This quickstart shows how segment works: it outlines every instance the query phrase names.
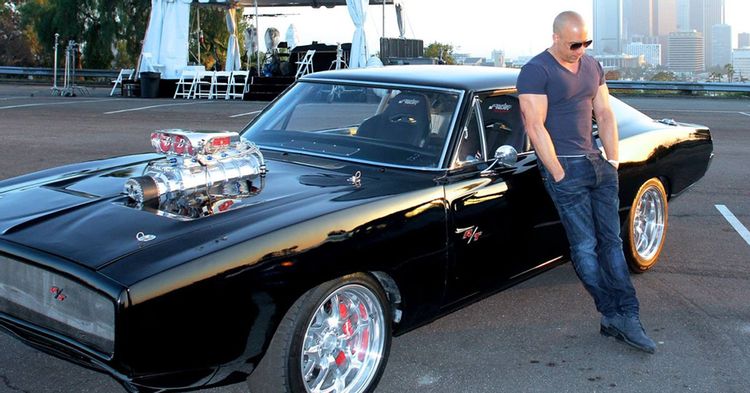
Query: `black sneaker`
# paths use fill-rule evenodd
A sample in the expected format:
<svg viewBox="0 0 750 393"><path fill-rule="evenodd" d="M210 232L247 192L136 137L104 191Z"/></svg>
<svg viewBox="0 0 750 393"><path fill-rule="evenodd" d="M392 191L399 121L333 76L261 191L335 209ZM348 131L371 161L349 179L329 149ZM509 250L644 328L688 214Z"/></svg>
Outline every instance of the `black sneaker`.
<svg viewBox="0 0 750 393"><path fill-rule="evenodd" d="M652 339L647 336L638 317L637 316L627 317L618 314L615 318L609 318L610 325L605 328L603 316L600 332L602 335L614 337L618 340L622 341L638 349L651 354L655 353L656 345Z"/></svg>

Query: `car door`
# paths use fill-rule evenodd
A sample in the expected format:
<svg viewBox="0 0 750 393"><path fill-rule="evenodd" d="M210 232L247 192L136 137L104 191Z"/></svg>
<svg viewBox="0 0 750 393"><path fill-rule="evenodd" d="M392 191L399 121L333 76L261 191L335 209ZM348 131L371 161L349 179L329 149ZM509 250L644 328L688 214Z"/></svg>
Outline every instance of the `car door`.
<svg viewBox="0 0 750 393"><path fill-rule="evenodd" d="M449 208L448 232L450 249L447 303L457 302L482 292L498 289L523 274L543 265L560 254L560 247L557 241L544 241L545 237L555 230L554 209L542 185L533 152L528 151L528 141L524 134L516 98L507 94L488 93L476 95L455 138L451 169L446 179L445 193ZM520 151L517 163L510 167L492 167L495 148L510 144Z"/></svg>

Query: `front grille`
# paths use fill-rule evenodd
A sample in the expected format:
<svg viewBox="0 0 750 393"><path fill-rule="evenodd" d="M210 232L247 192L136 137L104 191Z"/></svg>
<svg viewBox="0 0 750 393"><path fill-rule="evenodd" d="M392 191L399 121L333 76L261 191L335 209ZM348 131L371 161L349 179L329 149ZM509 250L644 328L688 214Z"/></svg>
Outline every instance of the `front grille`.
<svg viewBox="0 0 750 393"><path fill-rule="evenodd" d="M0 312L63 335L101 352L112 355L114 348L114 339L115 307L113 302L100 293L75 281L56 273L0 254Z"/></svg>

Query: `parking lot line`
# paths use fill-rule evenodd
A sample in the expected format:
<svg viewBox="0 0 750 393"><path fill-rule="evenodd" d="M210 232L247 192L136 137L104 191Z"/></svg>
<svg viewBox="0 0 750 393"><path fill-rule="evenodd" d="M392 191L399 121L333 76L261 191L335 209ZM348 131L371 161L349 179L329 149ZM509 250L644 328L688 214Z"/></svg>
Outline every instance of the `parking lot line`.
<svg viewBox="0 0 750 393"><path fill-rule="evenodd" d="M53 105L62 105L75 104L96 102L100 102L117 100L119 99L96 99L98 100L74 101L56 102L40 103L24 104L8 106L0 107L0 110L6 109L10 109L26 107L42 106Z"/></svg>
<svg viewBox="0 0 750 393"><path fill-rule="evenodd" d="M12 96L8 97L4 97L0 98L0 101L4 101L17 99L34 98L33 96Z"/></svg>
<svg viewBox="0 0 750 393"><path fill-rule="evenodd" d="M197 100L196 102L182 103L163 104L159 105L154 105L142 107L113 111L108 112L104 112L105 115L112 114L122 113L124 112L137 111L155 108L162 107L172 106L176 106L193 105L198 103Z"/></svg>
<svg viewBox="0 0 750 393"><path fill-rule="evenodd" d="M650 109L643 109L648 112L667 112L696 113L702 113L733 114L737 113L745 115L750 116L749 114L742 112L735 111L713 110L695 110L689 109L691 110L685 109Z"/></svg>
<svg viewBox="0 0 750 393"><path fill-rule="evenodd" d="M717 209L746 242L750 245L750 232L736 217L725 205L714 205Z"/></svg>
<svg viewBox="0 0 750 393"><path fill-rule="evenodd" d="M244 113L228 116L231 118L233 118L245 116L256 114L261 112L263 110L259 110L255 111Z"/></svg>
<svg viewBox="0 0 750 393"><path fill-rule="evenodd" d="M750 117L750 113L740 112L739 113L743 115L748 116Z"/></svg>

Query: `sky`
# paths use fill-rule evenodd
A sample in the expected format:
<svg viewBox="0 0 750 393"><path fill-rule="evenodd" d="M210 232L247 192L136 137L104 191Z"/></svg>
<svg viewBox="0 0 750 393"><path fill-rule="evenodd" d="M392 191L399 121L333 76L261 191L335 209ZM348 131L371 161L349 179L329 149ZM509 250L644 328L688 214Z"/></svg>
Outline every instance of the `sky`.
<svg viewBox="0 0 750 393"><path fill-rule="evenodd" d="M405 16L405 37L424 40L425 46L433 42L453 45L454 53L463 53L480 57L489 57L493 49L504 50L507 58L537 54L551 45L552 20L561 11L572 10L581 14L592 28L592 0L395 0L403 5ZM290 23L295 26L301 44L308 44L314 41L334 45L338 42L351 42L354 28L346 7L341 6L330 9L322 8L290 7L259 8L259 13L295 14L275 17L261 17L259 25L261 33L269 27L276 27L280 32L283 41ZM750 0L726 0L726 23L732 26L733 47L736 47L737 32L750 32ZM366 34L372 55L379 50L379 39L383 33L383 6L371 5L367 10ZM394 5L385 5L385 37L399 37ZM253 9L247 8L244 14L253 13ZM261 39L261 51L266 49Z"/></svg>

